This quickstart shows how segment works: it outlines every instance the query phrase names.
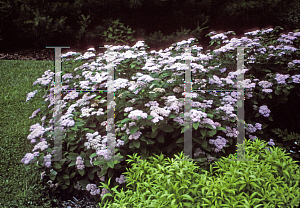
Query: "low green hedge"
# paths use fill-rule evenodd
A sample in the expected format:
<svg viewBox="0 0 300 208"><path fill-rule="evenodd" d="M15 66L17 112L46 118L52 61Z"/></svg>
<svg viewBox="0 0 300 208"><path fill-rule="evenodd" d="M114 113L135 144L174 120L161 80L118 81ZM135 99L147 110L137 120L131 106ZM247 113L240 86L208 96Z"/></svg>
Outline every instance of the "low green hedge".
<svg viewBox="0 0 300 208"><path fill-rule="evenodd" d="M234 161L235 156L223 157L218 161L210 165L210 172L196 166L194 162L189 160L176 160L185 157L182 151L179 156L175 155L176 159L164 159L164 155L150 157L146 160L141 160L138 155L131 156L132 160L127 160L133 166L123 174L126 176L126 191L122 189L119 193L115 187L110 190L107 184L102 183L102 187L106 188L111 192L104 195L101 207L114 207L118 208L127 207L144 208L173 207L244 207L295 207L299 205L300 201L300 189L298 184L300 179L300 173L299 166L283 151L278 147L264 148L268 145L264 142L257 139L254 142L250 140L246 141L245 146L245 159L249 159L242 161Z"/></svg>

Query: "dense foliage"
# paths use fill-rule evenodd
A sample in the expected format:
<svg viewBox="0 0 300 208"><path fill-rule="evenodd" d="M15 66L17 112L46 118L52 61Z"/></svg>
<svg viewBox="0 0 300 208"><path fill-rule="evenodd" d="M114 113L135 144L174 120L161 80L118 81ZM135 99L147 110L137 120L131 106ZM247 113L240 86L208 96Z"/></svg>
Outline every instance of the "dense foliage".
<svg viewBox="0 0 300 208"><path fill-rule="evenodd" d="M128 207L134 207L138 208L147 207L193 207L197 208L204 207L216 208L221 207L261 207L265 208L272 207L295 207L300 205L300 169L290 157L280 149L272 147L268 150L265 148L267 144L257 139L256 141L246 140L245 147L246 161L237 161L234 155L223 157L217 162L210 165L210 170L208 171L201 169L192 161L183 161L183 151L171 159L169 158L165 159L163 155L156 155L145 160L141 160L136 153L127 160L133 166L124 173L127 184L125 190L117 191L117 187L110 189L108 185L103 183L100 187L108 188L111 192L106 194L101 204L101 207L111 208Z"/></svg>
<svg viewBox="0 0 300 208"><path fill-rule="evenodd" d="M207 25L216 29L224 29L233 30L237 32L252 26L280 25L285 29L295 29L299 27L299 14L300 9L298 1L270 0L266 1L254 0L250 1L242 0L179 0L133 0L129 1L121 0L93 0L85 1L81 0L49 2L34 0L9 0L4 2L0 2L0 10L2 14L0 18L0 36L2 40L0 43L1 48L10 49L20 47L40 47L44 48L47 45L67 45L74 46L79 44L82 46L92 43L99 46L104 40L103 36L104 30L104 21L111 19L120 21L134 30L141 27L147 31L147 35L160 31L166 36L170 35L177 29L183 28L187 30L193 30L197 28L197 24L201 24L208 20Z"/></svg>
<svg viewBox="0 0 300 208"><path fill-rule="evenodd" d="M92 60L75 69L64 70L62 74L63 82L68 84L63 86L63 104L64 108L62 122L64 132L62 149L64 159L60 161L51 163L50 159L57 149L53 147L53 132L51 128L53 121L53 115L49 109L54 103L52 97L54 89L53 72L46 71L44 77L37 80L35 84L40 83L46 98L44 102L45 106L33 113L33 117L39 113L42 117L42 126L38 123L31 127L32 132L28 137L32 143L36 143L36 136L40 138L32 153L26 154L22 161L26 164L32 160L38 171L43 171L42 177L45 182L51 180L52 185L56 184L57 192L61 194L66 193L72 194L76 189L89 191L93 195L100 194L100 190L95 186L101 181L107 181L107 177L115 182L110 186L116 186L127 165L123 160L109 160L105 151L107 139L107 130L101 126L106 126L107 118L103 116L107 107L106 92L96 90L105 88L105 73L110 61L115 60L115 87L118 91L115 95L115 114L117 130L117 156L123 159L134 153L139 153L146 157L154 153L161 152L167 156L171 156L183 148L184 139L182 135L184 131L182 120L185 115L178 110L183 107L183 73L178 71L183 69L182 58L179 54L184 52L183 48L186 44L193 46L191 53L193 58L192 73L192 78L195 82L193 87L197 89L203 88L207 78L210 85L209 89L221 89L221 80L225 81L231 89L235 86L230 80L241 73L245 73L247 103L255 109L245 108L247 137L254 139L258 134L260 138L267 141L271 139L264 135L268 121L273 121L270 111L266 105L273 107L277 105L279 99L285 102L287 97L290 93L287 89L293 89L295 84L299 82L299 61L294 58L300 52L294 49L299 48L299 32L290 33L292 46L283 46L286 35L279 33L280 27L263 31L256 31L247 34L247 38L243 38L239 41L226 39L225 35L211 34L211 45L218 44L213 51L200 55L200 48L193 45L196 40L192 39L174 44L168 49L167 56L162 52L156 52L147 53L140 51L148 47L139 41L133 48L124 46L114 47L113 58L108 52L98 57L93 54L85 54L84 58ZM206 94L201 91L203 96L193 93L193 132L193 150L199 153L196 157L210 159L232 154L235 150L234 132L236 125L234 107L230 107L237 95L233 92L222 93L219 91ZM220 47L222 38L222 44L230 42L232 46L249 44L253 46L249 48L245 54L245 60L251 60L255 54L255 62L251 61L246 65L247 69L238 72L234 70L236 54L231 47ZM272 68L272 64L278 64L286 69L284 75ZM68 92L68 89L89 89L89 83L93 92ZM73 62L80 61L84 56L76 58L76 54L69 53L64 58L75 55ZM28 100L35 95L36 91L28 94ZM101 196L106 193L107 189L102 189ZM266 49L271 41L274 46ZM156 62L159 68L150 66ZM274 142L283 142L279 139L274 138ZM287 63L295 63L288 68ZM265 64L264 68L260 69L260 64ZM157 107L166 104L165 108ZM44 126L48 122L50 127ZM210 139L217 136L216 140ZM87 80L82 81L83 77ZM260 51L265 53L256 53ZM172 63L177 61L181 63ZM128 81L138 79L137 81Z"/></svg>

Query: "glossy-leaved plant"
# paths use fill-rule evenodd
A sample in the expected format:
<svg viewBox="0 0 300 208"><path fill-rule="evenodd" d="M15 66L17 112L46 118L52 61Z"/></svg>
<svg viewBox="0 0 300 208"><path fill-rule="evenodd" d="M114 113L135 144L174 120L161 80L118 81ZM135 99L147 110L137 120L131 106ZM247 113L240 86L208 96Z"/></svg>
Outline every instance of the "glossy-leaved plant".
<svg viewBox="0 0 300 208"><path fill-rule="evenodd" d="M281 149L276 147L272 147L268 150L265 148L268 144L258 139L251 141L250 139L245 141L245 158L249 160L234 161L235 155L231 154L227 157L223 157L218 161L210 165L210 171L203 170L191 160L181 161L177 159L184 159L184 152L180 153L173 158L164 158L164 154L156 155L147 159L141 159L136 153L128 159L128 163L132 163L132 167L124 173L126 182L126 190L117 191L116 187L109 189L110 179L107 184L103 183L100 187L106 188L111 192L104 196L103 201L99 205L106 208L133 207L137 208L148 207L175 207L173 208L193 207L197 208L204 207L214 208L223 207L260 207L264 208L273 207L297 207L300 203L300 189L299 185L300 177L300 169L290 157ZM109 200L104 202L105 199L113 199Z"/></svg>

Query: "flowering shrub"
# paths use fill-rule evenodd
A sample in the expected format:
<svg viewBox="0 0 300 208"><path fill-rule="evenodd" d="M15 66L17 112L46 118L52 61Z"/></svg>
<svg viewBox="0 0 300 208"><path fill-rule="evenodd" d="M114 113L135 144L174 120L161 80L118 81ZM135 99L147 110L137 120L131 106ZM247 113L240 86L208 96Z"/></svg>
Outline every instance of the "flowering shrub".
<svg viewBox="0 0 300 208"><path fill-rule="evenodd" d="M225 36L217 35L211 37L212 45L222 39L226 45L206 54L200 52L201 48L194 45L194 38L174 44L164 51L146 53L142 40L138 42L132 48L128 46L111 47L116 54L113 65L117 76L114 81L115 93L115 112L116 138L115 147L116 156L123 159L136 152L145 156L161 152L167 156L181 151L184 146L183 142L184 122L184 81L185 65L182 61L184 51L182 47L192 45L192 61L191 66L193 89L201 89L192 93L191 116L193 124L193 149L195 158L206 158L210 161L235 152L236 136L236 114L232 111L236 110L237 92L207 92L202 89L234 89L238 85L231 79L252 69L250 74L245 74L245 90L247 102L253 106L255 118L252 109L244 109L249 117L246 123L246 135L252 140L256 138L255 133L259 134L263 137L263 130L266 126L264 119L272 120L269 104L273 105L279 99L284 99L289 93L288 89L294 88L294 83L299 83L300 75L287 76L279 73L274 69L268 69L266 60L283 65L293 62L294 66L288 69L292 74L299 71L299 60L292 59L299 53L295 49L299 46L299 32L293 33L288 37L295 47L287 46L279 45L267 48L270 40L275 39L271 44L275 45L280 38L276 37L276 31L270 30L247 34L253 36L258 34L260 38L246 38L227 40ZM115 183L111 186L118 185L122 174L127 166L123 161L112 161L109 150L106 146L107 142L106 132L109 128L105 114L107 105L106 98L108 93L95 90L105 90L107 75L107 53L101 54L97 59L94 53L90 52L76 58L77 54L71 53L62 56L64 58L74 55L74 61L85 59L91 59L86 63L70 71L62 70L62 90L78 89L83 91L62 92L62 105L61 130L64 134L62 144L63 160L51 163L51 159L55 153L53 137L53 117L51 108L56 101L53 97L54 89L53 72L49 70L33 84L44 84L46 94L45 107L34 112L32 118L38 113L42 116L41 122L32 126L32 133L27 137L33 143L39 142L34 150L42 150L26 154L22 161L26 164L33 160L38 169L44 171L43 180L51 180L63 190L72 193L77 188L89 191L92 194L107 193L106 189L99 191L93 187L101 181L107 181L109 177ZM236 64L236 53L233 46L246 46L251 46L245 54L245 60L250 60L254 63L265 64L265 68L260 68L258 64L246 65L247 68L241 71L234 68ZM268 88L274 91L275 95L260 90ZM36 91L28 95L26 102L35 95ZM258 80L256 76L262 78L269 77L268 80ZM90 88L92 92L81 92ZM271 138L261 138L267 141ZM271 34L268 40L267 33Z"/></svg>
<svg viewBox="0 0 300 208"><path fill-rule="evenodd" d="M232 154L227 157L223 157L217 162L210 165L210 171L203 170L191 161L177 161L176 159L183 159L183 152L175 156L176 160L169 158L165 159L163 154L154 156L140 162L140 157L135 154L126 161L133 163L132 168L128 169L124 174L126 177L126 190L116 191L117 187L110 189L107 184L103 183L100 187L105 187L111 192L104 196L103 201L100 205L106 208L129 207L165 207L272 207L297 207L300 203L300 190L299 186L300 174L300 168L295 165L295 162L280 149L275 147L271 147L271 152L264 150L266 143L257 139L254 141L246 140L245 155L245 159L255 159L252 161L231 161L236 158ZM113 202L107 199L113 199ZM104 204L104 199L107 200Z"/></svg>

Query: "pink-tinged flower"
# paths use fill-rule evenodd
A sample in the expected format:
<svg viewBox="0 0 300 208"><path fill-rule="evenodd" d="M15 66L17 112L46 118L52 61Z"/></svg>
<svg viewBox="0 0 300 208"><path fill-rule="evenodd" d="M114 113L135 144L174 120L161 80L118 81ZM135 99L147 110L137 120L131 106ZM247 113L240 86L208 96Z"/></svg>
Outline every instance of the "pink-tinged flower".
<svg viewBox="0 0 300 208"><path fill-rule="evenodd" d="M250 140L255 141L257 138L257 136L249 135Z"/></svg>
<svg viewBox="0 0 300 208"><path fill-rule="evenodd" d="M80 156L78 156L76 160L77 169L82 170L83 170L85 166L84 167L84 162L82 157Z"/></svg>
<svg viewBox="0 0 300 208"><path fill-rule="evenodd" d="M48 155L44 156L44 162L45 166L49 168L51 165L51 154L46 154Z"/></svg>
<svg viewBox="0 0 300 208"><path fill-rule="evenodd" d="M273 90L271 89L262 89L262 92L269 93L273 92Z"/></svg>
<svg viewBox="0 0 300 208"><path fill-rule="evenodd" d="M38 150L39 148L42 152L43 151L48 148L47 141L42 141L40 142L36 145L35 146L33 150L34 151Z"/></svg>
<svg viewBox="0 0 300 208"><path fill-rule="evenodd" d="M34 159L34 154L30 153L27 153L23 159L21 161L22 163L27 164L32 160Z"/></svg>
<svg viewBox="0 0 300 208"><path fill-rule="evenodd" d="M228 141L224 138L220 136L217 136L217 139L215 140L210 139L209 142L211 144L215 144L216 148L214 150L215 152L219 152L222 148L223 149Z"/></svg>
<svg viewBox="0 0 300 208"><path fill-rule="evenodd" d="M28 136L27 138L31 140L37 137L39 137L43 135L45 131L45 129L38 123L34 125L33 124L30 128L30 132L31 131L33 132L29 135Z"/></svg>
<svg viewBox="0 0 300 208"><path fill-rule="evenodd" d="M38 109L37 110L33 112L31 117L29 117L29 119L34 118L38 112L40 112L41 109L40 108Z"/></svg>
<svg viewBox="0 0 300 208"><path fill-rule="evenodd" d="M105 187L104 189L103 187L102 192L100 196L103 198L103 197L106 193L110 193Z"/></svg>
<svg viewBox="0 0 300 208"><path fill-rule="evenodd" d="M132 136L131 134L128 139L131 140L133 139L136 140L139 138L142 133L139 131L135 132Z"/></svg>
<svg viewBox="0 0 300 208"><path fill-rule="evenodd" d="M31 98L35 96L35 94L39 91L37 90L33 91L35 92L31 92L27 94L27 97L26 102L28 102Z"/></svg>
<svg viewBox="0 0 300 208"><path fill-rule="evenodd" d="M271 140L267 143L270 145L274 146L275 144L273 140L274 139L269 139Z"/></svg>
<svg viewBox="0 0 300 208"><path fill-rule="evenodd" d="M131 118L133 120L138 120L137 116L140 116L145 119L147 118L147 114L140 110L134 110L133 112L132 110L128 116L128 118Z"/></svg>
<svg viewBox="0 0 300 208"><path fill-rule="evenodd" d="M294 75L293 77L292 75L293 82L296 83L300 83L300 75Z"/></svg>
<svg viewBox="0 0 300 208"><path fill-rule="evenodd" d="M126 107L124 110L124 112L128 112L133 110L133 107Z"/></svg>
<svg viewBox="0 0 300 208"><path fill-rule="evenodd" d="M91 195L95 195L100 194L100 189L98 188L97 190L97 185L95 184L87 184L86 189L88 192L89 190Z"/></svg>
<svg viewBox="0 0 300 208"><path fill-rule="evenodd" d="M119 179L117 176L116 181L117 182L120 184L121 184L125 183L126 179L127 178L123 175L121 175Z"/></svg>
<svg viewBox="0 0 300 208"><path fill-rule="evenodd" d="M300 64L300 60L293 60L293 63L296 64Z"/></svg>
<svg viewBox="0 0 300 208"><path fill-rule="evenodd" d="M269 113L271 112L266 105L262 105L264 106L260 106L259 113L260 113L265 117L269 117L270 114Z"/></svg>

